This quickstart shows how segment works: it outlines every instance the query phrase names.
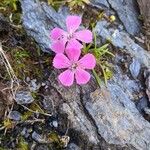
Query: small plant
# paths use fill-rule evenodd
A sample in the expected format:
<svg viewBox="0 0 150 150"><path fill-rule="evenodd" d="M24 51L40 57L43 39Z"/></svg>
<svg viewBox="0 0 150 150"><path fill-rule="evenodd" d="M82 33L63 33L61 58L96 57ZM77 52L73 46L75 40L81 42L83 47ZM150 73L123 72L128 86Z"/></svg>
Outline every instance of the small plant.
<svg viewBox="0 0 150 150"><path fill-rule="evenodd" d="M71 86L73 83L75 78L78 85L86 84L90 79L90 74L85 70L89 70L92 69L95 77L99 85L100 85L100 80L99 76L94 69L97 62L97 66L100 66L102 72L104 77L105 83L107 83L107 79L108 79L112 76L111 72L109 68L110 67L108 63L101 58L107 54L113 56L113 55L110 51L109 53L108 44L106 44L101 47L97 47L96 39L96 35L94 32L94 46L92 42L93 37L92 33L90 30L84 29L80 31L76 31L81 23L81 18L77 16L68 16L66 20L67 32L59 28L54 28L51 32L51 36L52 44L51 48L56 54L53 61L53 66L58 69L68 69L62 73L58 76L58 81L65 86ZM85 43L90 43L87 47ZM81 59L81 54L85 55ZM82 49L82 54L81 52Z"/></svg>
<svg viewBox="0 0 150 150"><path fill-rule="evenodd" d="M92 32L89 30L83 29L85 30L77 31L78 28L81 23L81 18L77 16L68 16L66 20L67 32L59 28L54 28L51 32L52 45L52 49L56 54L53 61L53 66L58 69L63 69L68 68L67 70L60 74L58 78L61 83L66 86L70 86L73 84L74 80L74 76L78 85L86 84L90 79L90 74L84 69L92 69L96 66L96 61L94 55L90 54L86 54L84 57L79 60L79 58L81 54L81 50L84 46L78 41L81 41L85 43L89 43L92 42Z"/></svg>
<svg viewBox="0 0 150 150"><path fill-rule="evenodd" d="M53 62L53 66L58 69L68 68L67 69L67 70L62 73L58 76L58 78L63 85L67 86L71 86L73 84L74 80L74 75L76 80L76 81L78 85L86 84L90 79L90 74L84 69L88 69L89 70L94 68L96 64L96 62L95 57L91 54L87 54L83 56L80 60L78 60L80 56L81 51L79 50L81 49L77 49L69 48L71 49L67 49L66 52L67 57L63 54L62 53L58 53L55 57Z"/></svg>
<svg viewBox="0 0 150 150"><path fill-rule="evenodd" d="M105 84L107 84L107 80L111 78L112 76L112 71L110 70L111 66L107 61L105 57L107 56L105 55L108 55L114 57L113 53L110 52L108 46L110 45L107 43L105 44L100 47L97 47L97 38L95 33L93 29L94 39L94 45L92 44L87 45L89 46L84 45L83 52L85 54L89 52L92 52L96 58L97 66L99 66L101 70L102 74L104 78ZM96 80L97 80L97 82L99 85L100 87L101 81L101 80L99 76L94 69L92 70Z"/></svg>

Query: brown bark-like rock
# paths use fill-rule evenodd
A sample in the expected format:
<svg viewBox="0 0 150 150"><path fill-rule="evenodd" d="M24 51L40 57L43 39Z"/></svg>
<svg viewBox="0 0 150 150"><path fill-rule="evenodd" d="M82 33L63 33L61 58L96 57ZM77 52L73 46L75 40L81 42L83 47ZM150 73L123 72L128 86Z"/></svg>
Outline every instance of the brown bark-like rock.
<svg viewBox="0 0 150 150"><path fill-rule="evenodd" d="M146 41L145 39L146 45L148 50L150 50L150 1L148 0L137 0L137 2L138 2L141 13L144 23L144 32L146 36Z"/></svg>
<svg viewBox="0 0 150 150"><path fill-rule="evenodd" d="M141 13L146 23L150 22L150 1L144 0L137 0L137 2L138 2Z"/></svg>

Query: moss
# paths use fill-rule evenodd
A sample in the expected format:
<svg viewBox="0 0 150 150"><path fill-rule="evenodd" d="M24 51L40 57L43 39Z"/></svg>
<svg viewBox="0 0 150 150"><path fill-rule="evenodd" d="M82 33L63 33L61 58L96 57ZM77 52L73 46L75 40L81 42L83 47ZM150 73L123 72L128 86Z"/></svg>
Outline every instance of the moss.
<svg viewBox="0 0 150 150"><path fill-rule="evenodd" d="M48 136L49 141L51 142L53 147L55 147L56 150L60 150L63 149L64 145L64 144L61 139L59 135L55 132L51 132Z"/></svg>

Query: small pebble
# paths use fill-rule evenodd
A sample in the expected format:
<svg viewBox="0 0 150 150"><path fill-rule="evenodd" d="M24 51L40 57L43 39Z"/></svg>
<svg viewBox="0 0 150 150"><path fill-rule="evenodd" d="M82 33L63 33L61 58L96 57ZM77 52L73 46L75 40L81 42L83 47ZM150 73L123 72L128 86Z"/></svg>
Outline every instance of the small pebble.
<svg viewBox="0 0 150 150"><path fill-rule="evenodd" d="M146 107L148 107L148 101L146 97L143 97L138 101L137 108L140 112L140 113L144 113L143 112Z"/></svg>
<svg viewBox="0 0 150 150"><path fill-rule="evenodd" d="M8 118L16 121L20 121L21 119L21 114L17 111L11 111L8 116Z"/></svg>
<svg viewBox="0 0 150 150"><path fill-rule="evenodd" d="M45 143L45 141L41 135L34 131L32 134L32 138L37 142L41 143Z"/></svg>
<svg viewBox="0 0 150 150"><path fill-rule="evenodd" d="M28 138L30 134L29 135L29 130L27 128L23 128L22 133L21 131L21 135L25 137L26 138Z"/></svg>
<svg viewBox="0 0 150 150"><path fill-rule="evenodd" d="M57 121L53 121L52 123L53 127L57 128L58 126L58 122Z"/></svg>
<svg viewBox="0 0 150 150"><path fill-rule="evenodd" d="M137 59L133 59L132 62L129 67L130 72L133 78L136 79L138 76L140 72L141 66L141 65Z"/></svg>
<svg viewBox="0 0 150 150"><path fill-rule="evenodd" d="M30 90L34 92L38 90L39 90L39 89L41 86L41 84L37 83L37 81L38 80L35 79L31 80L29 86L30 84Z"/></svg>
<svg viewBox="0 0 150 150"><path fill-rule="evenodd" d="M67 150L81 150L80 147L79 147L75 144L74 143L70 143L67 148Z"/></svg>
<svg viewBox="0 0 150 150"><path fill-rule="evenodd" d="M18 91L16 94L16 95L15 99L18 104L29 104L33 102L34 100L32 96L30 91Z"/></svg>

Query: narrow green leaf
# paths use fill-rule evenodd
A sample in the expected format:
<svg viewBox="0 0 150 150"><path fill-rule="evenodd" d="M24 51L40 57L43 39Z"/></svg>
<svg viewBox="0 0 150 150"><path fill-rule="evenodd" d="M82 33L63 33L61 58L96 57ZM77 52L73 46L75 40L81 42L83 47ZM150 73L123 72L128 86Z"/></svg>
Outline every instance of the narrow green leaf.
<svg viewBox="0 0 150 150"><path fill-rule="evenodd" d="M99 86L101 85L101 80L95 70L93 69L92 71L95 78Z"/></svg>

